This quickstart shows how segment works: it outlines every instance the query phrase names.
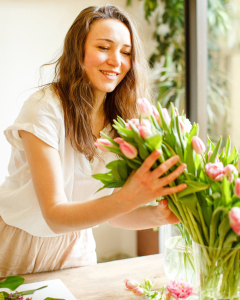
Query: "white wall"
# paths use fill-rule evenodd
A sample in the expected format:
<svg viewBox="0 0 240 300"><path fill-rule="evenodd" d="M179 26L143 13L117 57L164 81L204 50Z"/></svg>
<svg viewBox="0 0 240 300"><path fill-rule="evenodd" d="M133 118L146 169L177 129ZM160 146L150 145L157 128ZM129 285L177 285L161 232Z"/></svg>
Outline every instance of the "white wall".
<svg viewBox="0 0 240 300"><path fill-rule="evenodd" d="M61 49L65 35L75 18L83 8L93 5L101 5L109 3L108 1L100 0L91 0L85 1L73 0L0 0L0 39L1 43L0 52L1 65L0 70L0 141L1 148L0 163L0 184L4 179L7 174L7 168L10 155L10 146L7 142L3 134L5 128L13 123L23 103L34 90L28 90L38 85L39 75L39 67L43 64L50 61ZM136 255L136 236L135 232L111 228L105 224L94 230L95 236L98 243L97 250L101 255L119 250L128 253L133 256ZM115 4L125 9L132 15L139 25L139 30L143 40L147 57L151 53L154 43L151 39L151 31L148 24L144 19L143 4L137 0L133 0L133 6L126 9L126 0L111 0L110 4Z"/></svg>

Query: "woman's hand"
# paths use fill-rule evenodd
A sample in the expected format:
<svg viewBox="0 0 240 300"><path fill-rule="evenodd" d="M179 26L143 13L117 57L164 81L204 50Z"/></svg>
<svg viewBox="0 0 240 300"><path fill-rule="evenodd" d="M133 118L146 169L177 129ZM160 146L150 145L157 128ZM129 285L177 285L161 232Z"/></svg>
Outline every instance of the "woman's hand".
<svg viewBox="0 0 240 300"><path fill-rule="evenodd" d="M156 206L157 212L157 218L155 219L159 220L159 226L166 224L176 224L180 222L180 221L176 215L169 209L168 205L168 201L165 199L164 199L159 202L157 208Z"/></svg>
<svg viewBox="0 0 240 300"><path fill-rule="evenodd" d="M168 195L170 194L179 192L188 186L185 184L181 184L177 186L169 187L165 187L172 182L183 172L187 165L182 164L176 168L173 172L166 176L162 176L179 161L179 156L174 156L169 159L156 168L155 170L151 171L151 168L155 162L160 156L161 154L160 150L156 150L145 160L140 168L132 173L122 188L118 193L122 200L127 204L129 204L130 210L135 208L138 206L146 204L162 196Z"/></svg>

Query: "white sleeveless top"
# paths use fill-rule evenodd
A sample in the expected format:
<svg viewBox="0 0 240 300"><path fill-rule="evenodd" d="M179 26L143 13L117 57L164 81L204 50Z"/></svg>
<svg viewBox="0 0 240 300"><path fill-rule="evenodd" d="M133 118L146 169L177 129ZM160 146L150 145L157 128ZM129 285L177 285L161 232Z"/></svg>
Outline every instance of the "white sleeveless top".
<svg viewBox="0 0 240 300"><path fill-rule="evenodd" d="M82 153L74 151L69 140L65 138L64 115L59 99L51 89L47 88L44 92L40 90L32 95L24 104L18 116L13 125L9 126L4 132L8 141L12 146L12 151L8 169L9 175L0 187L0 215L6 224L19 228L34 236L45 237L58 236L49 227L43 218L34 188L21 138L19 137L18 130L24 130L30 132L46 143L59 151L62 166L62 170L64 181L64 191L69 202L88 201L108 195L112 193L114 189L105 189L97 193L96 192L103 184L90 175L98 173L105 173L109 170L104 166L111 161L118 159L115 154L98 150L105 163L96 158L91 164ZM102 132L109 134L112 128L110 123ZM91 234L91 229L86 229Z"/></svg>

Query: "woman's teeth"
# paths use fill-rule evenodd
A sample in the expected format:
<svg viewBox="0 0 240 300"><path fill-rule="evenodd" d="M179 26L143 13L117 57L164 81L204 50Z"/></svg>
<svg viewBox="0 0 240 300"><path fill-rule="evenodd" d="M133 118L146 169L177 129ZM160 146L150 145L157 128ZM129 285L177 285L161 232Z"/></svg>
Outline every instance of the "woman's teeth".
<svg viewBox="0 0 240 300"><path fill-rule="evenodd" d="M113 73L104 71L101 71L102 73L108 75L113 76L117 76L118 74L117 73Z"/></svg>

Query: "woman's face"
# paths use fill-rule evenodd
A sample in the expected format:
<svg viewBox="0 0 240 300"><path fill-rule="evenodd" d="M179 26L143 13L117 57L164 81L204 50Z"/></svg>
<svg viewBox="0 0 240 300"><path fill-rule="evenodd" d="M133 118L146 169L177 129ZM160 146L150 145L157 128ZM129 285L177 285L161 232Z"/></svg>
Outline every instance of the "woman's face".
<svg viewBox="0 0 240 300"><path fill-rule="evenodd" d="M107 92L112 92L125 76L131 67L131 38L130 33L125 24L115 19L101 19L94 21L91 25L90 30L87 36L85 44L85 51L84 64L87 75L94 89L95 97L104 97Z"/></svg>

